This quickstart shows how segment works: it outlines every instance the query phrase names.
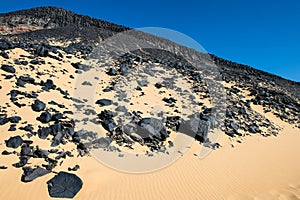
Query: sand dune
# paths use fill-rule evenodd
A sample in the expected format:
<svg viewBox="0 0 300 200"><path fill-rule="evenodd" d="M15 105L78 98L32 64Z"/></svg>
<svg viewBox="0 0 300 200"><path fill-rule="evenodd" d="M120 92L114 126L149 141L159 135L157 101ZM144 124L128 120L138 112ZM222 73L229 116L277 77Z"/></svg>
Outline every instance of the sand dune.
<svg viewBox="0 0 300 200"><path fill-rule="evenodd" d="M204 158L197 156L202 148L207 148L196 141L186 148L186 152L177 160L169 166L153 172L136 174L122 172L111 168L99 162L93 156L77 157L76 146L70 142L58 149L69 150L76 156L64 160L62 164L54 169L54 172L68 171L68 167L78 164L80 168L76 173L83 181L83 189L76 195L75 199L209 199L300 199L300 163L299 159L300 153L300 130L279 119L271 113L264 113L262 106L253 105L252 109L259 114L264 116L281 129L277 136L264 137L258 134L250 135L236 139L231 139L223 133L218 141L222 148L214 150ZM8 166L7 170L0 170L1 183L0 188L0 199L51 199L48 194L46 182L53 177L53 172L28 183L24 183L20 181L22 170L11 167L12 163L18 162L18 157L14 154L6 156L0 156L0 165ZM56 85L73 93L74 80L69 78L69 74L74 74L74 69L70 63L83 60L73 57L62 62L49 58L44 58L47 64L37 70L47 72L39 80L51 78ZM7 107L6 103L10 102L7 94L13 87L13 81L5 80L3 75L0 80L2 86L0 103L2 108L6 108L8 115L21 115L23 120L33 124L36 130L41 123L35 120L39 113L32 112L30 108L31 100L22 100L27 106L17 109L13 106ZM66 110L73 109L71 100L65 99L57 91L40 93L39 99L47 102L54 100L66 106ZM24 135L23 131L8 132L9 124L0 127L1 134L0 139L0 152L6 150L5 140L14 135ZM148 109L147 105L152 105L154 100L161 98L158 93L154 99L146 98L142 100L148 104L138 105L141 100L132 97L132 102L137 103L131 109L141 109L146 113ZM16 49L9 52L10 58L5 60L0 58L2 64L12 62L22 54L28 56L28 52L20 49ZM41 148L48 149L51 143L50 139L42 140L36 137L31 138ZM34 77L36 72L24 67L17 68L17 76L23 74L28 74ZM19 90L26 91L38 91L40 87L29 85ZM43 163L43 159L31 160L28 165L32 166ZM144 91L148 94L154 89L149 87ZM107 86L109 77L102 78ZM64 111L56 106L49 106L59 111ZM94 98L104 97L101 93ZM126 157L116 157L116 159L126 159ZM204 104L210 104L207 100ZM166 112L172 112L166 108ZM98 107L97 113L101 111ZM65 69L69 73L64 73ZM49 76L54 73L54 77ZM52 65L59 68L51 67Z"/></svg>

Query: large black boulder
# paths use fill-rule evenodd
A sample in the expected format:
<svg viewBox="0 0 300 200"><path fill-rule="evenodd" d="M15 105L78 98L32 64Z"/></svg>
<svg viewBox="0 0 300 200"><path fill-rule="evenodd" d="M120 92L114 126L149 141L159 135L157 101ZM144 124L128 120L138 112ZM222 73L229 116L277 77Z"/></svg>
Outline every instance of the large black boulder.
<svg viewBox="0 0 300 200"><path fill-rule="evenodd" d="M45 109L46 105L46 104L39 100L35 100L33 104L31 106L32 110L38 112L39 112Z"/></svg>
<svg viewBox="0 0 300 200"><path fill-rule="evenodd" d="M15 137L10 137L9 139L4 142L6 142L6 146L10 148L18 148L23 143L23 139L19 136L13 136Z"/></svg>
<svg viewBox="0 0 300 200"><path fill-rule="evenodd" d="M83 183L81 179L77 176L74 174L69 173L65 172L59 172L55 177L51 179L47 182L48 186L48 190L50 197L55 198L72 198L79 192L82 187Z"/></svg>
<svg viewBox="0 0 300 200"><path fill-rule="evenodd" d="M9 65L7 65L3 64L1 67L2 70L9 73L15 73L16 72L15 68Z"/></svg>

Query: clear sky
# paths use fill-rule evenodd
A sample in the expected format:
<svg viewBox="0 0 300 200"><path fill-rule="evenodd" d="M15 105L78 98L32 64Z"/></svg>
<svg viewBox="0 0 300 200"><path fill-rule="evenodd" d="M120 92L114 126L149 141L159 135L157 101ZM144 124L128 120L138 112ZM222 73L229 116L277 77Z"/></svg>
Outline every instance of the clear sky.
<svg viewBox="0 0 300 200"><path fill-rule="evenodd" d="M161 27L171 29L182 33L192 38L202 45L209 52L223 58L249 65L262 70L293 80L300 82L300 0L294 0L201 0L167 1L159 0L143 1L87 0L1 0L0 13L22 9L48 5L60 7L71 10L77 13L87 15L130 27L134 28L149 27Z"/></svg>

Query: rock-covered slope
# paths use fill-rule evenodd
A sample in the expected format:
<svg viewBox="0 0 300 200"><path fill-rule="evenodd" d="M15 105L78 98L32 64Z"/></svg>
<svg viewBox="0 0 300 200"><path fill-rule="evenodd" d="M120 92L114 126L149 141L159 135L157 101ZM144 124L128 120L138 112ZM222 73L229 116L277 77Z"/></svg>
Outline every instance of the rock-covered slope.
<svg viewBox="0 0 300 200"><path fill-rule="evenodd" d="M175 47L181 50L182 55L177 55L173 52L157 48L142 48L131 51L126 51L121 56L111 57L98 47L112 36L131 29L125 27L80 15L62 9L50 7L43 7L27 10L14 12L0 15L0 51L1 70L0 85L1 100L0 107L0 125L2 133L0 147L2 154L0 160L1 170L9 167L22 168L23 174L20 181L28 182L52 172L61 171L48 182L49 194L54 197L74 197L81 188L83 182L75 175L64 171L76 171L81 169L75 162L72 166L65 160L76 160L76 156L87 156L90 151L99 149L116 153L118 157L126 157L125 152L130 151L135 155L150 157L169 154L177 146L173 139L178 134L186 134L208 148L215 149L221 146L211 135L218 129L229 138L233 146L238 142L242 142L249 135L275 136L280 133L281 128L255 109L260 106L265 113L269 112L300 130L300 83L291 81L242 65L221 59L213 55L201 53L175 44L167 40L138 32L134 32L139 39L160 46ZM87 95L81 98L75 94L78 89L95 91L95 95L91 97ZM91 130L83 129L84 125L92 125L98 127L103 135L99 135ZM17 157L19 161L9 166L1 164L4 160ZM81 80L78 78L92 71L93 78ZM88 62L100 53L96 63ZM69 189L55 190L57 189L67 185ZM190 58L197 60L196 66ZM74 182L67 182L69 176ZM82 118L77 118L76 114L80 114Z"/></svg>

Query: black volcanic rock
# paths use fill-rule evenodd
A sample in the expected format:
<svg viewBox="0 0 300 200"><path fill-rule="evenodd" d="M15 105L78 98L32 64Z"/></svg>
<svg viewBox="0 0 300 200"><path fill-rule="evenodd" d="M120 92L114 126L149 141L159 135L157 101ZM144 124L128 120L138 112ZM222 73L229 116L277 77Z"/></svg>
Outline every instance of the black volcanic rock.
<svg viewBox="0 0 300 200"><path fill-rule="evenodd" d="M112 118L118 114L109 110L103 110L99 115L98 113L98 117L103 120L106 119Z"/></svg>
<svg viewBox="0 0 300 200"><path fill-rule="evenodd" d="M29 159L27 156L21 156L19 159L21 160L17 163L14 163L13 166L17 168L18 168L22 167L26 165Z"/></svg>
<svg viewBox="0 0 300 200"><path fill-rule="evenodd" d="M42 112L38 119L40 121L43 123L47 123L51 121L52 117L50 113L47 111L43 112Z"/></svg>
<svg viewBox="0 0 300 200"><path fill-rule="evenodd" d="M112 132L116 126L116 124L113 119L109 118L108 119L104 119L101 123L104 129L110 132Z"/></svg>
<svg viewBox="0 0 300 200"><path fill-rule="evenodd" d="M21 179L22 182L30 182L37 178L45 175L49 173L50 173L50 171L42 168L40 167L33 168L29 167L23 167L23 173Z"/></svg>
<svg viewBox="0 0 300 200"><path fill-rule="evenodd" d="M31 59L29 63L33 65L38 65L40 62L38 60L34 59L32 61Z"/></svg>
<svg viewBox="0 0 300 200"><path fill-rule="evenodd" d="M121 64L120 67L120 71L121 75L125 75L129 73L131 70L126 64Z"/></svg>
<svg viewBox="0 0 300 200"><path fill-rule="evenodd" d="M9 73L15 73L16 72L15 68L9 65L3 64L1 67L2 70Z"/></svg>
<svg viewBox="0 0 300 200"><path fill-rule="evenodd" d="M0 125L4 125L10 121L9 118L0 118Z"/></svg>
<svg viewBox="0 0 300 200"><path fill-rule="evenodd" d="M80 167L79 165L75 165L73 168L69 167L68 170L69 171L76 171L81 168Z"/></svg>
<svg viewBox="0 0 300 200"><path fill-rule="evenodd" d="M42 46L40 46L36 49L35 54L38 56L44 57L48 56L49 51L46 47Z"/></svg>
<svg viewBox="0 0 300 200"><path fill-rule="evenodd" d="M230 126L236 133L238 131L238 127L234 122L230 122Z"/></svg>
<svg viewBox="0 0 300 200"><path fill-rule="evenodd" d="M108 72L106 73L111 76L115 76L119 73L113 68L110 68Z"/></svg>
<svg viewBox="0 0 300 200"><path fill-rule="evenodd" d="M49 153L48 152L47 150L43 150L37 147L37 149L33 152L33 156L37 158L48 158Z"/></svg>
<svg viewBox="0 0 300 200"><path fill-rule="evenodd" d="M108 106L112 104L112 100L106 99L100 99L96 101L96 104L99 104L101 106Z"/></svg>
<svg viewBox="0 0 300 200"><path fill-rule="evenodd" d="M23 139L19 136L13 136L15 137L10 137L9 139L4 142L6 142L6 146L12 148L18 148L23 143Z"/></svg>
<svg viewBox="0 0 300 200"><path fill-rule="evenodd" d="M167 132L166 128L162 122L161 120L154 118L142 118L138 123L139 126L136 127L138 128L137 132L142 138L146 139L150 138L151 139L156 138L160 140L164 140L168 137L169 133Z"/></svg>
<svg viewBox="0 0 300 200"><path fill-rule="evenodd" d="M11 42L6 39L0 39L0 50L4 51L2 50L8 50L14 48L14 46Z"/></svg>
<svg viewBox="0 0 300 200"><path fill-rule="evenodd" d="M52 130L51 127L43 127L39 129L37 133L38 133L39 138L44 139L46 139L50 133L51 134L52 134Z"/></svg>
<svg viewBox="0 0 300 200"><path fill-rule="evenodd" d="M6 59L10 59L9 58L8 54L4 51L2 51L0 52L0 56L1 56Z"/></svg>
<svg viewBox="0 0 300 200"><path fill-rule="evenodd" d="M34 84L35 80L35 79L29 76L20 76L18 79L22 81L27 83Z"/></svg>
<svg viewBox="0 0 300 200"><path fill-rule="evenodd" d="M51 179L47 182L49 195L53 198L72 198L79 192L82 187L83 183L81 179L77 176L74 174L69 173L65 172L59 172L55 177Z"/></svg>
<svg viewBox="0 0 300 200"><path fill-rule="evenodd" d="M110 143L113 141L128 148L133 148L135 142L145 145L152 151L164 152L165 144L172 148L175 144L171 141L165 141L168 137L171 130L185 134L214 149L220 147L218 143L210 143L211 130L220 125L222 131L231 137L239 137L255 134L269 135L278 133L279 128L266 118L252 109L252 104L262 106L265 112L271 112L279 118L295 127L300 128L299 106L300 90L300 83L286 80L250 67L222 59L212 55L196 52L185 47L175 48L185 55L200 62L196 64L204 68L200 72L182 56L156 48L149 48L128 52L116 59L112 65L105 62L104 70L113 80L109 86L99 89L105 92L119 89L117 77L128 75L129 80L138 80L138 86L135 90L143 91L143 86L154 85L160 95L166 92L160 88L175 89L179 93L184 95L188 91L177 85L176 79L163 78L163 82L149 82L143 73L156 77L153 70L144 69L144 65L154 64L166 70L159 70L159 75L166 75L169 69L174 70L176 76L187 80L191 85L192 94L188 94L182 99L191 99L202 112L193 116L186 121L180 117L167 113L167 120L164 114L157 114L164 119L145 118L141 112L128 110L109 99L100 99L98 104L105 107L114 104L113 108L117 113L104 109L97 115L100 119L92 118L97 112L85 106L85 102L71 96L68 91L55 85L52 80L56 80L57 74L61 73L73 79L77 77L64 68L63 63L69 63L72 58L86 59L96 56L94 50L95 45L119 32L127 30L127 28L84 16L77 15L69 11L52 7L45 7L4 14L0 14L1 26L16 27L20 24L40 29L16 34L2 35L0 41L0 55L6 60L11 54L10 49L17 47L22 49L32 55L28 56L21 55L14 60L4 61L8 66L1 67L3 80L0 87L6 87L5 82L12 82L14 89L8 94L12 104L3 105L0 110L6 113L8 107L16 109L27 105L23 99L27 100L36 99L40 93L54 89L66 99L75 102L77 110L83 110L85 115L90 115L81 122L89 122L100 123L109 132L105 137L96 139L95 134L87 130L81 131L74 131L76 123L80 120L71 118L73 113L69 108L68 102L64 105L48 100L51 105L45 112L46 104L40 101L33 104L32 109L37 112L42 112L38 118L46 127L36 127L36 123L29 124L16 116L0 115L0 125L10 126L9 130L14 131L22 120L22 127L18 127L26 137L37 137L48 140L55 149L43 150L38 148L33 141L24 141L18 136L9 139L4 143L12 148L17 148L21 146L21 152L2 151L3 155L15 154L19 157L20 161L12 165L16 167L23 167L24 173L21 181L30 181L51 171L58 165L74 155L63 150L62 145L72 142L75 146L80 156L87 154L91 148L102 148L109 151L121 151ZM82 185L82 181L67 173L61 172L47 183L50 197L69 198L74 197ZM172 48L172 42L137 32L137 39ZM222 96L217 94L223 88L218 85L210 85L211 81L215 82L224 81L232 86L226 86L222 94L226 95L226 101L214 103L213 98L220 100ZM78 74L83 74L92 67L77 61L71 64ZM212 109L206 107L202 100L208 100L214 105L222 105L226 111L226 116L222 116L222 108L216 111L214 116ZM29 159L42 158L45 162L42 167L26 168ZM46 44L49 38L62 41L70 41L69 45L63 47ZM24 88L28 83L42 88L35 93L27 92ZM170 106L175 106L176 100L170 96L160 98ZM119 126L122 113L127 118L131 120L130 124ZM18 70L25 73L29 69L33 76L13 74ZM118 99L123 100L130 103L130 98L119 94ZM140 77L135 77L138 66L143 71ZM205 65L211 62L215 65L216 72L209 66ZM52 66L44 70L45 62ZM215 121L216 117L223 118L221 122ZM50 59L57 60L59 64L54 64ZM82 85L92 85L87 80ZM173 112L182 113L178 107ZM78 166L68 168L77 171ZM151 110L145 111L153 116ZM57 111L54 107L59 107L61 111ZM244 93L250 94L245 98ZM48 79L43 75L50 75ZM153 156L152 152L146 154ZM46 55L49 59L43 59Z"/></svg>
<svg viewBox="0 0 300 200"><path fill-rule="evenodd" d="M102 137L100 138L99 138L93 141L92 143L93 145L97 145L97 147L102 148L106 148L111 144L112 140L111 138L107 137Z"/></svg>
<svg viewBox="0 0 300 200"><path fill-rule="evenodd" d="M46 104L39 100L35 100L33 104L31 106L32 110L38 112L39 112L45 109L46 105Z"/></svg>
<svg viewBox="0 0 300 200"><path fill-rule="evenodd" d="M12 123L19 123L20 122L22 118L19 116L13 116L9 118L9 121Z"/></svg>
<svg viewBox="0 0 300 200"><path fill-rule="evenodd" d="M91 67L83 64L79 62L75 63L71 63L72 66L76 69L86 71L90 70Z"/></svg>
<svg viewBox="0 0 300 200"><path fill-rule="evenodd" d="M52 80L51 79L47 79L46 82L42 81L41 82L41 86L45 86L44 87L46 90L55 89L55 86Z"/></svg>
<svg viewBox="0 0 300 200"><path fill-rule="evenodd" d="M30 144L24 143L21 148L21 153L20 151L21 156L33 156L32 149L33 148L28 145Z"/></svg>

